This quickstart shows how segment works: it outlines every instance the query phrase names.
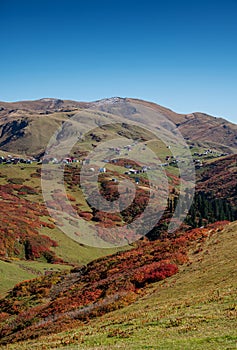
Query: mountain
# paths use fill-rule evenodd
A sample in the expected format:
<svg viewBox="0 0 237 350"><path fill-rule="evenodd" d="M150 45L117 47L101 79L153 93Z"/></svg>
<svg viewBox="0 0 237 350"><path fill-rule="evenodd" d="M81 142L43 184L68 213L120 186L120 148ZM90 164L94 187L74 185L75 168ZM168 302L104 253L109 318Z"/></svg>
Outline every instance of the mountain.
<svg viewBox="0 0 237 350"><path fill-rule="evenodd" d="M50 138L57 129L61 126L63 122L68 121L78 113L86 117L80 119L81 124L85 123L89 126L93 127L98 126L98 121L103 120L108 120L120 123L131 123L137 121L143 125L162 132L168 128L177 128L182 134L187 141L197 143L229 153L235 153L237 148L237 126L223 119L210 116L202 113L178 114L168 109L153 103L145 101L127 98L113 98L92 102L80 102L56 99L45 98L37 101L28 101L8 103L4 102L0 102L0 149L4 151L31 156L37 156L43 153ZM67 131L72 134L73 130Z"/></svg>

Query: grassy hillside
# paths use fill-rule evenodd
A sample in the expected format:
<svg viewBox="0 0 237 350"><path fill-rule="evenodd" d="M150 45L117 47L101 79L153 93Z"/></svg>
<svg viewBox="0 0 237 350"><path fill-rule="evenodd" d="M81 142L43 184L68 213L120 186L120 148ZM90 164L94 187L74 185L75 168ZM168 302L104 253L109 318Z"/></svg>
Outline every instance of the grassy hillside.
<svg viewBox="0 0 237 350"><path fill-rule="evenodd" d="M97 319L93 320L62 333L51 335L46 338L42 337L37 340L30 340L16 344L8 344L0 349L15 349L19 350L36 349L106 349L173 349L197 350L206 349L218 350L235 349L237 342L237 306L236 302L237 296L237 277L236 262L237 242L236 238L237 230L237 223L233 223L220 230L210 231L205 241L196 240L189 248L189 262L181 266L179 272L173 276L163 281L149 285L142 296L134 303L120 310L114 311Z"/></svg>
<svg viewBox="0 0 237 350"><path fill-rule="evenodd" d="M43 275L48 272L67 270L72 267L69 265L52 264L35 261L26 261L15 259L9 259L7 260L0 260L0 298L1 298L18 283L24 280L28 280L36 277L40 275Z"/></svg>
<svg viewBox="0 0 237 350"><path fill-rule="evenodd" d="M53 288L53 294L45 291L44 297L51 295L52 300L46 309L44 303L37 301L49 281L58 280L57 275L52 275L46 279L35 280L32 285L23 284L18 286L10 297L3 304L3 310L14 310L22 310L16 320L14 334L6 336L10 342L24 337L29 337L33 328L35 336L42 334L54 332L58 333L60 328L69 329L65 334L51 336L52 345L44 343L45 349L64 344L79 344L84 348L108 345L112 349L118 345L144 349L148 346L152 346L157 349L170 348L179 349L179 344L183 344L184 348L199 349L201 345L206 344L208 349L224 349L227 343L233 344L236 340L234 322L236 314L236 270L233 262L236 258L236 222L222 230L223 225L219 226L215 225L203 230L194 230L187 234L177 237L178 241L172 241L164 243L146 244L136 250L92 263L82 275L82 279L75 272L64 277ZM152 261L157 261L158 256L162 259L170 257L168 261L179 261L179 272L162 282L154 283L150 268ZM98 301L102 297L107 304L95 302L92 309L86 309L80 313L70 312L79 300L90 300L89 290L93 291L94 295ZM124 287L120 291L126 291L127 297L122 293L117 301L111 299L119 285L119 279ZM94 288L84 289L83 285L78 289L79 284L84 280L88 283L93 275ZM46 317L43 323L39 322L40 315L46 315L46 310L54 320L52 325ZM121 311L110 312L94 322L92 318L112 310L116 304L115 309L123 307ZM102 287L106 283L106 295L96 295L98 286ZM44 341L42 337L39 342L31 341L31 347L35 343L35 349L39 349ZM37 322L38 326L32 328L29 314ZM135 279L138 283L135 291L131 289L131 282ZM62 318L52 314L56 311L66 313ZM129 273L129 282L127 277L126 288L122 278ZM70 304L66 307L68 292L71 293ZM216 335L217 326L221 331L221 335ZM42 286L39 290L35 289L40 281ZM7 331L6 324L4 320L3 333ZM36 298L29 297L33 290ZM145 267L148 275L142 275ZM26 311L31 304L34 309ZM38 310L36 320L34 308ZM129 271L125 269L125 265L130 266ZM24 324L21 316L24 312ZM18 349L25 349L18 344ZM79 293L77 301L75 292ZM144 259L136 259L142 255ZM172 252L167 248L172 246ZM102 313L101 305L105 309ZM69 332L70 327L75 330ZM16 326L20 320L21 325ZM167 255L168 250L172 255ZM131 305L126 308L126 303ZM47 327L43 327L46 321ZM143 283L144 277L147 282ZM144 266L142 271L140 266Z"/></svg>
<svg viewBox="0 0 237 350"><path fill-rule="evenodd" d="M92 247L83 246L70 238L65 234L55 225L46 208L43 199L41 191L41 180L38 171L41 167L35 164L29 165L16 164L18 165L0 165L0 192L1 198L0 207L1 211L0 232L0 258L10 260L16 258L20 259L35 260L45 263L52 258L56 263L64 262L79 265L85 264L94 259L118 251L115 249L100 249ZM74 204L80 205L80 211L86 203L80 192L68 189L68 195L70 195ZM17 282L34 276L20 271L18 277L15 281ZM10 275L6 274L5 279L1 280L1 285L2 291L6 291L9 286L5 282ZM26 248L30 245L31 249L27 254ZM12 287L12 282L8 281ZM16 266L12 263L11 267Z"/></svg>

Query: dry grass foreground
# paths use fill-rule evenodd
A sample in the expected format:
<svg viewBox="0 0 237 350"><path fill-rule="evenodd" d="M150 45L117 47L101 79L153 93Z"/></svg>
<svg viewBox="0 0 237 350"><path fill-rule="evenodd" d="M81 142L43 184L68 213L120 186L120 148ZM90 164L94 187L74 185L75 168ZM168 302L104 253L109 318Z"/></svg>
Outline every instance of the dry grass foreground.
<svg viewBox="0 0 237 350"><path fill-rule="evenodd" d="M237 343L237 247L237 223L235 222L225 227L225 229L210 236L204 244L197 242L190 253L190 262L180 268L179 273L163 281L154 284L149 287L146 295L130 306L110 313L88 323L80 328L38 339L0 347L0 349L10 350L14 349L24 350L62 349L66 350L101 349L177 349L183 350L210 349L237 349Z"/></svg>

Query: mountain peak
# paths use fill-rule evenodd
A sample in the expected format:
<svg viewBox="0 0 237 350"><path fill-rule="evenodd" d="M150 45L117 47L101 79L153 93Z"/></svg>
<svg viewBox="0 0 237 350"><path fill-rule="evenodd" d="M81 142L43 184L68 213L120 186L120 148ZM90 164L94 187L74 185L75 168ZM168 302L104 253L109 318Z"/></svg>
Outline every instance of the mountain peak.
<svg viewBox="0 0 237 350"><path fill-rule="evenodd" d="M93 103L93 104L100 105L109 104L113 104L123 101L127 100L126 99L121 97L110 97L112 98L107 98L99 100L97 100L94 102Z"/></svg>

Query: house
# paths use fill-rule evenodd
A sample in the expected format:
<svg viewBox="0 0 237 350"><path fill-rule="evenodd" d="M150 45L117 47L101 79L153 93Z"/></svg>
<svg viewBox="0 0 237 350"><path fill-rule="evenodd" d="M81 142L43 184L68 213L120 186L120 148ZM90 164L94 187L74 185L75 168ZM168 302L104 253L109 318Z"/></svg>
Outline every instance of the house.
<svg viewBox="0 0 237 350"><path fill-rule="evenodd" d="M73 162L72 158L68 157L66 159L65 157L62 161L63 164L68 164ZM53 158L52 161L53 161L57 158Z"/></svg>
<svg viewBox="0 0 237 350"><path fill-rule="evenodd" d="M134 169L130 169L130 174L137 174L138 172L138 171Z"/></svg>

